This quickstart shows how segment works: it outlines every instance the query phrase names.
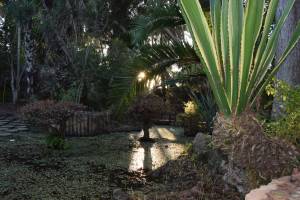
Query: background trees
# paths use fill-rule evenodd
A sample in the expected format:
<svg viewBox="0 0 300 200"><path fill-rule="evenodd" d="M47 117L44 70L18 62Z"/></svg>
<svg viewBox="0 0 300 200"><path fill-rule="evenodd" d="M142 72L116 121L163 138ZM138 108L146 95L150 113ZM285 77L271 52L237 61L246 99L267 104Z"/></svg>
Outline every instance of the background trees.
<svg viewBox="0 0 300 200"><path fill-rule="evenodd" d="M72 97L74 101L81 101L92 102L87 98L98 93L105 93L111 80L108 76L112 77L114 72L111 68L112 62L112 56L108 55L114 44L114 40L118 38L127 45L131 44L127 33L131 24L131 20L139 11L141 1L126 1L122 2L122 10L119 6L119 1L88 0L68 1L46 0L40 1L30 0L14 1L8 0L3 2L3 14L5 17L1 29L2 33L1 44L2 51L1 56L5 57L2 65L7 71L10 66L12 99L15 104L19 98L26 99L30 97L34 99L52 98L56 99ZM106 87L99 87L99 79L106 83ZM100 106L94 105L97 107L103 107L107 103L101 100ZM94 102L100 103L96 99Z"/></svg>
<svg viewBox="0 0 300 200"><path fill-rule="evenodd" d="M205 69L198 56L193 43L193 39L186 29L185 20L176 1L161 1L153 0L149 1L137 0L124 1L82 0L70 1L46 0L42 1L24 0L18 2L6 0L3 4L6 17L2 24L1 46L3 59L2 72L11 74L11 97L15 103L19 97L23 100L34 99L43 99L70 100L87 104L96 109L120 108L129 103L138 94L153 88L160 89L165 101L171 88L181 87L188 98L198 102L203 102L199 94L204 94L202 85L206 80ZM216 22L219 13L214 13L220 5L214 3L210 6L209 1L200 1L209 27L217 30ZM241 96L242 101L247 103L240 103L241 111L249 102L254 103L254 97L247 93L245 97ZM243 94L243 92L236 91L226 96L231 96L230 108L232 112L237 97L236 93ZM269 70L265 71L267 64L271 62L274 48L270 48L272 51L270 55L263 55L267 58L262 70L268 76ZM254 88L259 88L265 79L257 76ZM142 71L147 75L143 81L139 81L137 77ZM268 21L273 23L273 14ZM226 91L230 88L227 80ZM279 37L274 39L278 41L283 42ZM262 36L266 36L268 32L264 31ZM210 12L216 17L210 17ZM252 98L246 99L247 95ZM22 24L21 28L18 24Z"/></svg>

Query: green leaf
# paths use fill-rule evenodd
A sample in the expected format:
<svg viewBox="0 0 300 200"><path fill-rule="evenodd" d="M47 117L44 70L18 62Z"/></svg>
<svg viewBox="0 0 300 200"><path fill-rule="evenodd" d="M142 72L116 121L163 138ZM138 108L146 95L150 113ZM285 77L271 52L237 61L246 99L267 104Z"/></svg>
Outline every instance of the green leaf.
<svg viewBox="0 0 300 200"><path fill-rule="evenodd" d="M232 73L231 80L232 89L231 90L231 110L236 110L237 102L238 101L239 85L240 80L239 79L239 66L240 58L241 54L240 53L242 33L243 21L243 1L239 0L230 0L229 3L228 19L229 37L229 52L231 72Z"/></svg>
<svg viewBox="0 0 300 200"><path fill-rule="evenodd" d="M260 29L262 25L263 21L264 8L265 2L264 0L256 1L250 0L247 4L245 17L244 26L242 34L241 50L240 61L240 86L238 106L237 112L239 113L244 110L247 104L248 100L247 94L245 92L247 88L248 83L253 62L254 53L256 42L260 34Z"/></svg>
<svg viewBox="0 0 300 200"><path fill-rule="evenodd" d="M180 3L182 10L185 14L187 20L188 20L190 31L194 36L195 42L196 43L200 53L206 73L211 84L211 86L221 111L227 114L231 112L230 107L228 103L228 99L226 95L224 87L222 85L222 73L219 69L219 65L217 52L212 35L211 35L208 23L201 6L199 2L194 0L191 1L181 0Z"/></svg>
<svg viewBox="0 0 300 200"><path fill-rule="evenodd" d="M282 56L278 64L274 69L270 68L272 62L279 42L279 35L286 20L296 0L287 0L285 8L270 37L270 32L274 19L279 0L270 0L268 10L264 14L265 0L249 0L245 2L244 0L211 0L211 16L213 27L211 31L200 4L198 0L179 0L184 18L194 39L198 55L201 59L219 108L226 115L237 115L245 111L246 107L251 106L255 100L261 93L299 40L300 30L298 23L296 30L286 50ZM244 10L244 3L246 7Z"/></svg>

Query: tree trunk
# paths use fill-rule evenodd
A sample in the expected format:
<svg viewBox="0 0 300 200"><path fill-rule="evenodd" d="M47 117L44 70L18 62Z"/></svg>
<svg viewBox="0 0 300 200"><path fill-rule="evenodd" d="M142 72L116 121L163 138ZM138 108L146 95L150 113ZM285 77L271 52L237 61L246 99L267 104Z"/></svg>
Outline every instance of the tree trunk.
<svg viewBox="0 0 300 200"><path fill-rule="evenodd" d="M21 25L19 21L17 24L16 30L17 34L17 68L15 71L14 67L14 63L12 61L11 66L11 87L13 100L13 104L16 104L18 100L19 96L20 87L21 73L21 57Z"/></svg>
<svg viewBox="0 0 300 200"><path fill-rule="evenodd" d="M151 141L149 129L150 129L150 125L149 124L145 124L145 122L142 127L143 133L143 138L142 136L141 141L145 141L146 142Z"/></svg>
<svg viewBox="0 0 300 200"><path fill-rule="evenodd" d="M32 38L32 27L31 22L28 22L25 26L24 32L25 32L24 38L25 56L25 64L26 78L27 86L26 90L27 98L30 99L33 93L33 55L34 49L33 51L34 46Z"/></svg>
<svg viewBox="0 0 300 200"><path fill-rule="evenodd" d="M300 42L294 50L290 55L277 74L276 78L286 82L292 86L300 85ZM288 44L291 37L300 18L300 1L297 0L284 26L280 35L279 41L279 45L276 53L276 57L280 57L283 53ZM273 110L272 114L275 118L281 115L282 110L281 102L275 98L273 105ZM276 16L276 21L278 21L286 5L286 0L280 0ZM278 61L276 59L276 64Z"/></svg>
<svg viewBox="0 0 300 200"><path fill-rule="evenodd" d="M150 140L150 136L149 127L148 128L147 126L143 128L144 136L143 134L143 139L146 140Z"/></svg>
<svg viewBox="0 0 300 200"><path fill-rule="evenodd" d="M13 104L17 104L18 100L19 92L17 89L13 88L12 93L12 99L13 97L12 101L13 99Z"/></svg>

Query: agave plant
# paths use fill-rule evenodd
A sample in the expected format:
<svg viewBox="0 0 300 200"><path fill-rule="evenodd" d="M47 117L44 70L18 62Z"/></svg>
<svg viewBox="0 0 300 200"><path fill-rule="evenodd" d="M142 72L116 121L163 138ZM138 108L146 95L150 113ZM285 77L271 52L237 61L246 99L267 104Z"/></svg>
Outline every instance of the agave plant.
<svg viewBox="0 0 300 200"><path fill-rule="evenodd" d="M200 57L220 111L226 116L239 115L249 107L253 105L258 96L263 92L265 87L270 81L297 43L300 37L300 23L297 24L296 30L291 39L285 51L278 60L277 65L273 67L272 64L278 44L280 32L296 0L287 0L285 8L279 20L273 29L273 24L279 0L270 0L267 8L265 0L225 0L210 0L212 28L210 28L208 21L198 0L179 0L180 7L183 15L194 40L198 56Z"/></svg>

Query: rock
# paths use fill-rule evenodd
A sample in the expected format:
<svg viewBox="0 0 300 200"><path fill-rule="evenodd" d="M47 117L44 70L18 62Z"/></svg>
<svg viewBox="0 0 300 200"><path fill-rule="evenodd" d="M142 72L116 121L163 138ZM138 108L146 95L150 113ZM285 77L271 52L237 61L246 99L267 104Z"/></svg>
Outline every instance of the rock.
<svg viewBox="0 0 300 200"><path fill-rule="evenodd" d="M234 167L232 163L227 163L229 164L224 164L221 166L224 172L223 179L226 184L228 184L225 186L234 187L239 193L244 195L250 191L248 184L247 185L248 181L247 176L245 170L239 168L235 166Z"/></svg>
<svg viewBox="0 0 300 200"><path fill-rule="evenodd" d="M209 144L211 141L211 136L202 133L198 133L195 138L193 142L193 150L198 156L199 160L200 160L205 163L207 163L211 174L217 174L221 173L223 175L223 179L225 183L228 188L233 187L237 189L241 194L245 194L249 192L248 187L245 183L247 183L247 180L245 171L233 166L234 165L228 164L228 159L220 150L209 148Z"/></svg>
<svg viewBox="0 0 300 200"><path fill-rule="evenodd" d="M201 133L198 133L195 138L193 142L193 152L197 155L197 159L203 163L208 165L211 174L215 174L218 173L223 170L221 166L227 159L227 158L220 150L209 147L212 140L212 136L210 135L205 134Z"/></svg>
<svg viewBox="0 0 300 200"><path fill-rule="evenodd" d="M300 182L300 173L293 175L293 181L291 181L291 176L282 177L282 178L274 180L269 184L264 186L262 186L258 189L253 190L248 194L246 195L245 199L248 200L281 200L285 199L294 200L299 200L300 198L300 186L299 188Z"/></svg>
<svg viewBox="0 0 300 200"><path fill-rule="evenodd" d="M129 200L130 198L130 196L125 192L121 189L115 189L113 192L113 200Z"/></svg>
<svg viewBox="0 0 300 200"><path fill-rule="evenodd" d="M211 136L206 134L200 133L198 133L195 137L194 141L193 142L193 149L194 153L196 153L198 155L202 155L208 152L209 150L210 152L209 144L211 140Z"/></svg>

